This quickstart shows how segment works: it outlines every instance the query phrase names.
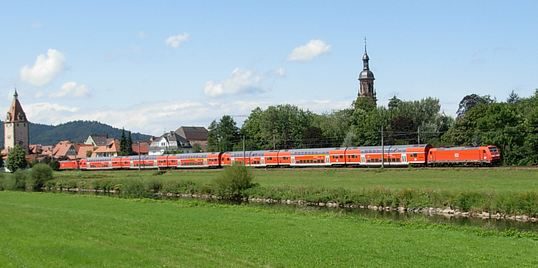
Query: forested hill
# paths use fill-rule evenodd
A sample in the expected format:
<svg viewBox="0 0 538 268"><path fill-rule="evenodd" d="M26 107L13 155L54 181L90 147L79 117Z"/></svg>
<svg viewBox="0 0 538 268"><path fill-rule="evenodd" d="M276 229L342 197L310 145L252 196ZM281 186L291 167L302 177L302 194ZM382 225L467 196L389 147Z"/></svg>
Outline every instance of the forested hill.
<svg viewBox="0 0 538 268"><path fill-rule="evenodd" d="M84 142L90 134L108 135L110 137L120 138L123 130L95 121L73 121L55 126L34 123L30 123L30 143L32 144L53 145L62 140L69 140L75 142ZM133 141L142 140L148 140L152 136L138 133L132 133L132 137ZM3 123L1 120L2 126L0 129L1 136L0 141L0 147L4 147L4 130Z"/></svg>

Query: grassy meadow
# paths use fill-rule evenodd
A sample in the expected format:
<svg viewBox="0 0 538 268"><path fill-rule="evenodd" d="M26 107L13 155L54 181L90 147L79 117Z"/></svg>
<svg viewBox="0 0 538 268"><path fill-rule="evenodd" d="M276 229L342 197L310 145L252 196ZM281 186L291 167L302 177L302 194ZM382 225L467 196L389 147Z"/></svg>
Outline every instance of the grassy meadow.
<svg viewBox="0 0 538 268"><path fill-rule="evenodd" d="M400 267L457 267L466 266L489 267L537 267L538 238L535 233L502 232L470 227L439 225L419 221L403 222L370 219L331 212L313 212L300 210L214 204L200 201L162 201L146 199L127 199L93 196L44 193L31 193L2 191L0 198L0 266L7 267L186 267L291 267L349 267L353 266Z"/></svg>
<svg viewBox="0 0 538 268"><path fill-rule="evenodd" d="M275 168L277 169L254 169L254 182L265 187L286 187L297 188L306 186L320 188L342 188L352 191L381 187L394 190L405 189L455 191L471 191L520 192L538 189L538 169L502 168L485 169L481 168L416 169L336 169L303 169L299 168L291 169ZM157 176L155 170L131 171L67 171L54 173L57 180L80 179L92 180L97 179L115 179L138 178L145 180L157 177L161 180L187 180L203 184L208 184L223 171L217 168L216 170L169 170L164 174Z"/></svg>

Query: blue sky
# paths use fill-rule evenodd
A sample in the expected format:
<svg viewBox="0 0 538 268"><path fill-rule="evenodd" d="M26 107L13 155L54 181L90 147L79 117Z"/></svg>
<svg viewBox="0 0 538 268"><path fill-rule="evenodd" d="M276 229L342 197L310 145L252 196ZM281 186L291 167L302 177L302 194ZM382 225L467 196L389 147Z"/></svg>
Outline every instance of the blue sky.
<svg viewBox="0 0 538 268"><path fill-rule="evenodd" d="M393 94L408 101L429 96L439 98L446 114L454 114L462 97L470 93L489 94L503 101L512 90L524 97L531 95L538 86L538 1L304 1L134 1L3 1L0 5L0 30L2 37L0 44L0 87L3 93L0 109L7 110L14 86L18 88L21 102L32 122L55 124L77 119L97 120L116 126L155 135L185 125L206 125L225 114L244 115L255 107L289 103L320 113L349 106L358 93L357 75L362 70L363 37L367 37L371 68L376 77L376 88L380 106L385 104Z"/></svg>

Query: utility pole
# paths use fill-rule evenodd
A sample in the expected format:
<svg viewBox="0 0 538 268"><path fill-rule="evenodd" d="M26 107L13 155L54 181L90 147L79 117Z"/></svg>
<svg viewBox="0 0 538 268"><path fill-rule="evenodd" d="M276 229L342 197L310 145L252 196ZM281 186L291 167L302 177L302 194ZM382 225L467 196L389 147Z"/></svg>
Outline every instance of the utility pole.
<svg viewBox="0 0 538 268"><path fill-rule="evenodd" d="M419 125L417 132L417 136L418 144L420 144L420 127Z"/></svg>
<svg viewBox="0 0 538 268"><path fill-rule="evenodd" d="M384 135L383 124L381 127L381 142L382 154L382 158L381 167L383 170L384 166L384 154L385 156L384 151Z"/></svg>
<svg viewBox="0 0 538 268"><path fill-rule="evenodd" d="M276 150L276 137L274 133L273 134L273 150Z"/></svg>
<svg viewBox="0 0 538 268"><path fill-rule="evenodd" d="M243 135L242 144L243 142L243 165L246 166L245 151L245 135Z"/></svg>
<svg viewBox="0 0 538 268"><path fill-rule="evenodd" d="M140 167L141 158L140 143L140 139L138 142L138 170L141 171L141 165Z"/></svg>

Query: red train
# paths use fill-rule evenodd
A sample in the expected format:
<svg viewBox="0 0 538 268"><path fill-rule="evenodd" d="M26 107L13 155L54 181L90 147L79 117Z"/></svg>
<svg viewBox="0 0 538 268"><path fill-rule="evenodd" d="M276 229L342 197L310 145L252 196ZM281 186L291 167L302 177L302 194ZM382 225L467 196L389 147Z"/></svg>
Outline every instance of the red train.
<svg viewBox="0 0 538 268"><path fill-rule="evenodd" d="M384 146L384 154L381 146L303 149L256 151L245 151L198 153L192 153L171 155L153 156L144 155L109 157L101 157L76 160L60 161L60 170L67 170L73 169L88 170L126 169L187 168L217 168L239 163L254 167L308 167L331 166L362 166L366 167L395 166L405 167L410 166L465 165L469 164L476 165L491 165L500 162L500 153L496 146L465 147L433 148L425 143L415 145L390 145Z"/></svg>

